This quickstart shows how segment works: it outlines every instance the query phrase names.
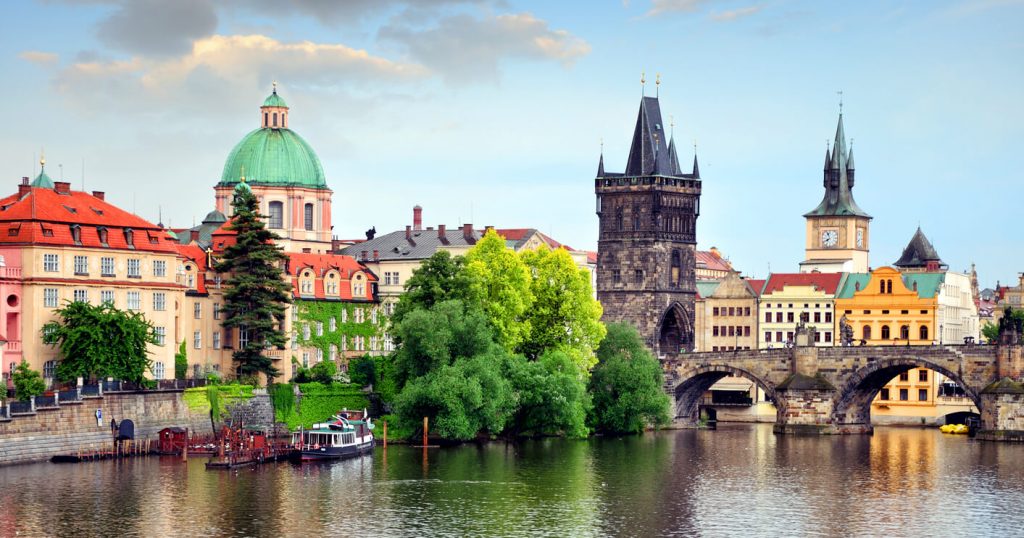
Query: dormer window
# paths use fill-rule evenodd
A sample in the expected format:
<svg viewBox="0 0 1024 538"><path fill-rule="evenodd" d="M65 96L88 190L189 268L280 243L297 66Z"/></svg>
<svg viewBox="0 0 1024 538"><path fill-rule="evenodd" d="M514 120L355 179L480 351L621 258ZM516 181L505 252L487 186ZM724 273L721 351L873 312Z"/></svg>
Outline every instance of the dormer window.
<svg viewBox="0 0 1024 538"><path fill-rule="evenodd" d="M81 229L79 225L75 224L70 227L72 238L76 245L81 245Z"/></svg>
<svg viewBox="0 0 1024 538"><path fill-rule="evenodd" d="M104 246L108 246L108 231L106 227L98 227L97 230L100 243Z"/></svg>
<svg viewBox="0 0 1024 538"><path fill-rule="evenodd" d="M134 249L134 231L130 228L124 228L124 235L128 248Z"/></svg>
<svg viewBox="0 0 1024 538"><path fill-rule="evenodd" d="M53 237L53 229L45 226L44 227L41 223L41 231L43 236L46 237Z"/></svg>

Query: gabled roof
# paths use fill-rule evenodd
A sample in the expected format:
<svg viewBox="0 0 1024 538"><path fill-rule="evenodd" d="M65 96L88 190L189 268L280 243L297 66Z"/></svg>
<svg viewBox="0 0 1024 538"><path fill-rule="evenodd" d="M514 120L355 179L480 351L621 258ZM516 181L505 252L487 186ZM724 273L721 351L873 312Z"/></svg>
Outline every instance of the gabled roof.
<svg viewBox="0 0 1024 538"><path fill-rule="evenodd" d="M931 243L923 233L919 226L914 235L904 250L901 257L893 264L897 267L904 268L917 268L926 267L929 262L934 262L941 266L945 265Z"/></svg>
<svg viewBox="0 0 1024 538"><path fill-rule="evenodd" d="M410 239L406 239L406 231L402 230L380 235L371 240L367 240L341 249L340 254L352 256L359 259L364 251L368 254L366 258L371 259L375 250L379 260L415 260L428 258L443 247L471 247L483 236L479 230L471 230L468 239L461 227L451 227L446 229L444 241L440 240L440 230L409 230Z"/></svg>
<svg viewBox="0 0 1024 538"><path fill-rule="evenodd" d="M286 273L291 280L293 288L293 294L294 298L311 299L325 299L369 301L374 299L372 286L366 285L362 296L354 297L351 280L356 273L364 274L368 284L379 280L375 275L351 256L331 254L295 253L286 253L289 259L286 265ZM300 293L299 276L307 269L312 271L314 280L313 295ZM325 289L324 278L328 273L336 270L339 279L338 294L327 294Z"/></svg>
<svg viewBox="0 0 1024 538"><path fill-rule="evenodd" d="M506 239L507 242L512 242L512 248L518 251L523 245L527 241L536 234L537 234L544 243L551 249L564 248L570 251L575 250L570 247L557 241L536 229L528 228L515 228L513 229L494 229L498 234Z"/></svg>
<svg viewBox="0 0 1024 538"><path fill-rule="evenodd" d="M184 245L178 244L176 248L180 256L195 263L197 268L196 281L196 292L206 295L207 291L205 283L206 272L208 268L207 263L207 254L200 246L193 244Z"/></svg>
<svg viewBox="0 0 1024 538"><path fill-rule="evenodd" d="M29 187L24 194L15 193L0 200L0 244L32 244L120 249L159 252L176 252L174 241L160 227L88 193L79 191L68 191L59 193L53 189ZM126 229L132 230L132 246L128 244ZM79 242L74 241L73 226L79 230ZM106 233L106 244L100 241L101 232Z"/></svg>
<svg viewBox="0 0 1024 538"><path fill-rule="evenodd" d="M811 286L827 295L835 295L844 274L842 273L774 273L769 276L762 291L762 295L766 295L782 290L787 286Z"/></svg>
<svg viewBox="0 0 1024 538"><path fill-rule="evenodd" d="M681 173L677 156L664 127L658 97L642 97L626 167L624 174L604 173L603 162L599 166L599 176L646 176L655 175L696 179L694 175Z"/></svg>
<svg viewBox="0 0 1024 538"><path fill-rule="evenodd" d="M764 287L766 280L762 279L747 279L747 283L751 288L756 296L760 296Z"/></svg>
<svg viewBox="0 0 1024 538"><path fill-rule="evenodd" d="M697 268L718 271L733 271L731 263L713 251L701 251L699 250L695 252L695 261Z"/></svg>

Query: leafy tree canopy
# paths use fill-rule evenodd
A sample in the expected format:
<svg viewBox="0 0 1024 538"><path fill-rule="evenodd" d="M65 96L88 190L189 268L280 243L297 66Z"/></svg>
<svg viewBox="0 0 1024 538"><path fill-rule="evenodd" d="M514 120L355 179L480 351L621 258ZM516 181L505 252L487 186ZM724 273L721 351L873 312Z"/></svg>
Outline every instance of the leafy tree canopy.
<svg viewBox="0 0 1024 538"><path fill-rule="evenodd" d="M550 351L541 356L538 361L529 361L521 356L511 356L506 362L505 375L510 381L515 398L516 410L511 421L509 434L513 436L562 434L572 437L585 437L588 432L586 420L590 405L590 398L586 391L585 386L579 379L577 367L568 355L560 351Z"/></svg>
<svg viewBox="0 0 1024 538"><path fill-rule="evenodd" d="M145 372L151 368L147 345L158 343L153 325L141 313L118 310L109 303L94 305L83 302L70 302L55 312L60 320L46 323L42 330L44 344L58 346L60 360L55 373L60 380L71 380L80 377L91 379L110 377L136 382L143 380Z"/></svg>
<svg viewBox="0 0 1024 538"><path fill-rule="evenodd" d="M46 389L46 384L39 372L31 369L24 358L12 373L12 379L15 389L15 396L17 400L24 401L28 400L33 396L37 396L43 393Z"/></svg>
<svg viewBox="0 0 1024 538"><path fill-rule="evenodd" d="M484 236L466 255L466 272L469 278L470 296L483 310L493 326L496 341L509 351L514 351L529 336L530 328L526 313L533 303L530 271L518 254L506 247L505 240L493 230L489 230Z"/></svg>
<svg viewBox="0 0 1024 538"><path fill-rule="evenodd" d="M465 268L465 259L461 256L452 256L448 251L439 250L416 269L405 284L405 289L391 317L392 324L400 324L406 314L416 309L428 309L438 303L450 300L460 300L465 302L469 299L470 287L470 280Z"/></svg>
<svg viewBox="0 0 1024 538"><path fill-rule="evenodd" d="M594 368L589 384L590 392L593 398L593 409L590 421L596 430L608 433L640 433L648 426L660 426L668 423L670 403L668 397L662 390L663 377L659 363L644 346L640 336L632 326L620 323L608 324L606 337L597 350L600 363Z"/></svg>
<svg viewBox="0 0 1024 538"><path fill-rule="evenodd" d="M178 352L175 355L175 379L185 379L187 376L188 365L187 358L186 343L183 339L179 346Z"/></svg>
<svg viewBox="0 0 1024 538"><path fill-rule="evenodd" d="M986 341L994 343L999 341L999 324L988 323L982 327L982 334ZM1012 322L1014 323L1024 324L1024 309L1014 309L1007 307L1003 313L1003 317L1008 316L1015 321Z"/></svg>
<svg viewBox="0 0 1024 538"><path fill-rule="evenodd" d="M403 344L395 353L394 362L396 379L400 387L410 380L452 364L458 358L470 358L488 352L493 345L492 332L482 311L457 300L449 300L435 305L428 309L420 309L410 312L395 329Z"/></svg>
<svg viewBox="0 0 1024 538"><path fill-rule="evenodd" d="M223 326L244 331L249 341L234 352L233 356L241 376L250 376L261 373L272 379L280 374L270 358L264 355L264 351L270 347L284 348L286 341L282 328L285 320L285 304L291 303L290 286L284 279L282 268L288 257L272 242L279 237L265 227L264 216L259 214L257 200L249 188L236 188L233 203L234 214L228 228L236 234L236 243L228 246L215 267L216 271L229 274L226 280L225 301Z"/></svg>

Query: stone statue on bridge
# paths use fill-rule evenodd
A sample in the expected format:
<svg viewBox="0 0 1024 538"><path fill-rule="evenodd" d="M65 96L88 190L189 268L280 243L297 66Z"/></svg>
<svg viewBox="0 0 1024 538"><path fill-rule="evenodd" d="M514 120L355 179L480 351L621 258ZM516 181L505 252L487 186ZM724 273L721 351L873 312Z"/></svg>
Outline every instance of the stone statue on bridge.
<svg viewBox="0 0 1024 538"><path fill-rule="evenodd" d="M852 346L854 337L852 325L849 322L845 314L839 319L839 334L842 347L848 347Z"/></svg>

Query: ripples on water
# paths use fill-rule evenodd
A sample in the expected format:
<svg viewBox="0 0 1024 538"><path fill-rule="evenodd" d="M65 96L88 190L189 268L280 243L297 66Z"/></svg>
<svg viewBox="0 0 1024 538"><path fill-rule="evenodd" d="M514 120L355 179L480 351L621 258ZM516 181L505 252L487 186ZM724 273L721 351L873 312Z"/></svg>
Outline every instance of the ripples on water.
<svg viewBox="0 0 1024 538"><path fill-rule="evenodd" d="M879 428L873 436L817 437L774 436L769 425L721 427L718 431L674 431L635 437L574 441L558 439L431 450L425 462L421 450L395 445L368 458L335 463L299 466L280 464L229 472L205 471L202 459L184 464L171 457L71 465L38 464L0 469L0 536L354 536L665 536L696 535L824 536L847 535L893 536L1020 535L1024 519L1024 446L976 442L932 430Z"/></svg>

